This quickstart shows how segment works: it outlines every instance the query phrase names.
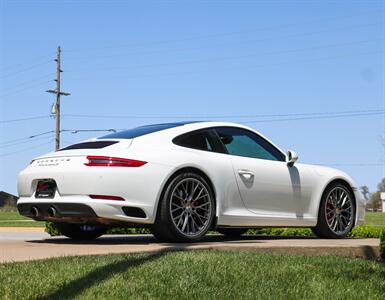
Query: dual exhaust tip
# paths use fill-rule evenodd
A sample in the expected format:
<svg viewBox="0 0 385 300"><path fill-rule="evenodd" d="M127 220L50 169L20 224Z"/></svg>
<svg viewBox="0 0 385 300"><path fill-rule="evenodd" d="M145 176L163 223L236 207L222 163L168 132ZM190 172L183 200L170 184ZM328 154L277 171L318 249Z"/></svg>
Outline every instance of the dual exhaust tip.
<svg viewBox="0 0 385 300"><path fill-rule="evenodd" d="M30 211L33 217L39 217L40 215L40 211L37 206L32 206ZM56 209L52 206L47 209L48 216L49 215L50 217L54 217L58 214L57 213Z"/></svg>

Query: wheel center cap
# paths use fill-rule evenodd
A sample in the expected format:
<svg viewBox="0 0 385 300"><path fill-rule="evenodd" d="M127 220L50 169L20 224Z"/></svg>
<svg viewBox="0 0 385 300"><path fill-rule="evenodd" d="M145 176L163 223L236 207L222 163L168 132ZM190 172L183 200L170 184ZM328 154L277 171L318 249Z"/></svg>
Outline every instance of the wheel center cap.
<svg viewBox="0 0 385 300"><path fill-rule="evenodd" d="M341 209L340 208L336 208L336 214L341 214Z"/></svg>

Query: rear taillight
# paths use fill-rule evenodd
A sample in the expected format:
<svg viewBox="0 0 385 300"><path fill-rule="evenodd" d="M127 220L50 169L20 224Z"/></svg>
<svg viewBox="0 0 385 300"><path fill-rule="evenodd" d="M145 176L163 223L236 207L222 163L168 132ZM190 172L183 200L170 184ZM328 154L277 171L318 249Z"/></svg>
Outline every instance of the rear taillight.
<svg viewBox="0 0 385 300"><path fill-rule="evenodd" d="M87 166L91 166L112 167L138 167L142 166L148 162L142 161L129 159L112 157L100 156L87 156L88 161L89 162L84 164Z"/></svg>

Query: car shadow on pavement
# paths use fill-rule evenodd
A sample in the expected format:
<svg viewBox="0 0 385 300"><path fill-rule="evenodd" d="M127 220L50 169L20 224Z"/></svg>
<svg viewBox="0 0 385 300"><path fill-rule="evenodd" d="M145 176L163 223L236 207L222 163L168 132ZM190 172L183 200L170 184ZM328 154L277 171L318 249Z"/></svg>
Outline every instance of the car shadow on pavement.
<svg viewBox="0 0 385 300"><path fill-rule="evenodd" d="M159 244L174 244L172 243L163 243L150 234L145 234L143 235L109 235L101 237L95 240L87 241L89 240L75 240L63 237L55 237L39 240L28 240L29 243L61 244L82 245L80 244L91 245L142 245L158 243ZM267 240L281 240L302 239L307 240L318 239L315 237L301 237L279 236L258 236L248 235L235 238L227 237L220 235L208 235L198 242L199 244L216 243L249 243L247 244L256 243L260 243ZM195 243L182 243L192 245Z"/></svg>
<svg viewBox="0 0 385 300"><path fill-rule="evenodd" d="M48 294L38 298L42 300L55 299L72 299L87 289L94 285L104 281L118 274L123 273L130 269L141 265L158 259L170 251L179 251L178 249L174 249L171 247L152 253L146 255L142 257L127 257L126 259L117 261L104 266L99 267L81 277L82 278L77 278L61 286L57 290L53 291Z"/></svg>
<svg viewBox="0 0 385 300"><path fill-rule="evenodd" d="M122 244L122 245L126 244L141 245L155 243L160 242L156 238L151 235L137 235L133 236L123 235L125 236L119 235L115 235L113 236L104 236L94 240L76 240L60 236L61 237L53 237L44 239L36 240L28 240L27 242L31 243L54 244L64 244L79 245L83 244L88 245L117 245Z"/></svg>

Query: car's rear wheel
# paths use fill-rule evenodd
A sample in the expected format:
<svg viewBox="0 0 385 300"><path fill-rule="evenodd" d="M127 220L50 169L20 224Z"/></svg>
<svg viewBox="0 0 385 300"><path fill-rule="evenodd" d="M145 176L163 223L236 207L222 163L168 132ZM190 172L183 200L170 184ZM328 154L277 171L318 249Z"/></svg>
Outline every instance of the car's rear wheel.
<svg viewBox="0 0 385 300"><path fill-rule="evenodd" d="M202 238L207 232L211 226L215 212L215 204L213 192L207 180L203 177L195 173L189 172L179 174L173 178L166 188L160 203L155 224L151 227L151 231L155 237L162 241L169 242L193 242Z"/></svg>
<svg viewBox="0 0 385 300"><path fill-rule="evenodd" d="M107 229L103 226L83 224L58 223L55 223L56 227L57 227L61 234L72 239L79 240L92 240L97 238L101 236L106 233Z"/></svg>
<svg viewBox="0 0 385 300"><path fill-rule="evenodd" d="M355 205L354 196L348 187L344 184L338 182L330 185L325 191L322 197L318 217L318 222L316 227L312 228L314 234L319 237L324 238L345 238L354 226L355 214Z"/></svg>
<svg viewBox="0 0 385 300"><path fill-rule="evenodd" d="M218 228L217 231L222 234L226 236L227 237L234 238L239 237L247 232L248 229L246 228Z"/></svg>

